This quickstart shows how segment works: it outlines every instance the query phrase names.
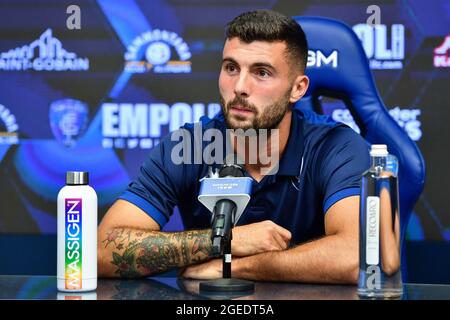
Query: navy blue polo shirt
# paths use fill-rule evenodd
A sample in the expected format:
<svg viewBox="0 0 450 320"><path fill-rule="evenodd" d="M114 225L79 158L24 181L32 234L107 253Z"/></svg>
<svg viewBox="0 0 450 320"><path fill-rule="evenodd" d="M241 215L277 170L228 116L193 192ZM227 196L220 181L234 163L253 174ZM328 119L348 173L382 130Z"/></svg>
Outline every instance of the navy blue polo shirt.
<svg viewBox="0 0 450 320"><path fill-rule="evenodd" d="M285 150L280 160L278 172L274 175L266 175L259 183L253 179L251 200L236 225L242 225L266 220L270 220L292 232L292 243L301 243L324 235L324 220L327 210L337 201L350 196L359 195L361 174L369 167L369 157L368 146L363 138L346 125L335 122L329 117L310 112L293 109L290 133ZM156 221L162 228L168 221L176 205L178 207L185 229L206 229L210 227L211 214L197 199L200 186L199 180L208 174L208 164L174 164L171 160L172 150L180 141L171 141L170 135L161 140L159 145L153 148L142 166L136 179L130 183L127 189L119 198L131 202L140 208ZM212 119L204 117L200 120L203 131L212 128L225 132L224 116L220 114ZM191 146L194 147L193 134L194 128L193 124L186 124L183 128L191 133ZM201 145L202 150L211 142L204 142Z"/></svg>

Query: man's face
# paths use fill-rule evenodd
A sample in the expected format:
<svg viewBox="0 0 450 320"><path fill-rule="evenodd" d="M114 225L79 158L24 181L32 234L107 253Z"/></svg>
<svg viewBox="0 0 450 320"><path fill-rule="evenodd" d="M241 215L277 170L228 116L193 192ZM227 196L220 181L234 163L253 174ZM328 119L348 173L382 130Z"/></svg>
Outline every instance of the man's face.
<svg viewBox="0 0 450 320"><path fill-rule="evenodd" d="M276 128L286 113L290 100L292 85L291 66L287 60L285 42L274 42L254 41L250 43L245 43L236 38L226 40L223 52L223 58L219 81L220 96L222 109L228 127L234 129L271 129Z"/></svg>

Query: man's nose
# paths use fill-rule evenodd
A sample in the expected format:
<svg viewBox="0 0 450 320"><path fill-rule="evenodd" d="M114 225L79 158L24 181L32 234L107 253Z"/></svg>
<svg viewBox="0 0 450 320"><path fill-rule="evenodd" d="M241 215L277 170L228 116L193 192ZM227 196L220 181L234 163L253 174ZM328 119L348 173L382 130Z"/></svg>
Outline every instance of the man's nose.
<svg viewBox="0 0 450 320"><path fill-rule="evenodd" d="M243 97L248 97L250 94L250 78L248 73L246 72L240 72L239 77L236 82L235 85L234 91L236 95Z"/></svg>

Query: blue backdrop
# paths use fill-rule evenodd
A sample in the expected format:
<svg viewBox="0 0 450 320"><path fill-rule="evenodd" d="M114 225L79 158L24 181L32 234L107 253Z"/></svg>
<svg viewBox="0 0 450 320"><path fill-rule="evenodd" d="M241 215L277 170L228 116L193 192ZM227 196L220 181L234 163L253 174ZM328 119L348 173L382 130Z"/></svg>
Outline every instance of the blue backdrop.
<svg viewBox="0 0 450 320"><path fill-rule="evenodd" d="M149 151L163 136L186 122L192 122L204 115L212 116L219 110L217 82L226 23L241 12L253 9L273 9L290 16L304 15L329 17L341 20L350 25L361 39L382 97L393 117L419 146L427 163L427 184L408 225L407 240L450 242L450 203L445 199L450 180L448 142L450 131L446 120L450 118L449 100L450 1L441 0L428 1L412 0L377 1L381 11L381 26L374 28L366 25L368 1L284 1L266 0L218 1L196 0L123 0L71 1L57 0L35 1L2 1L0 6L0 234L15 237L22 235L42 240L41 234L53 238L56 232L56 197L68 170L90 171L92 185L98 193L100 218L137 172ZM340 101L325 98L325 113L359 131L349 112ZM68 29L66 22L70 15L65 11L70 4L77 4L81 10L80 29ZM176 214L165 230L177 230L183 228ZM18 249L2 240L3 251Z"/></svg>

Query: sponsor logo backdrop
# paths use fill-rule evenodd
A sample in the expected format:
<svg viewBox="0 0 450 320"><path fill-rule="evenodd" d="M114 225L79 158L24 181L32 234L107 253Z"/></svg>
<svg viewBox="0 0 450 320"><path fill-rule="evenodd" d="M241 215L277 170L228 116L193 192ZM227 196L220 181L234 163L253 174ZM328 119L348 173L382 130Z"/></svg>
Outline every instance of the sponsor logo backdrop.
<svg viewBox="0 0 450 320"><path fill-rule="evenodd" d="M450 41L449 28L450 6L447 1L378 1L381 11L381 23L376 26L367 25L367 3L363 1L266 1L262 0L224 1L191 0L181 1L106 0L76 1L81 10L80 29L69 30L66 25L68 1L7 1L0 2L0 169L0 233L54 234L56 230L56 195L64 183L65 170L85 170L90 172L92 185L98 193L100 218L136 174L149 151L167 134L187 122L197 121L201 116L212 116L219 111L217 82L226 23L239 13L251 9L273 9L288 15L324 16L341 20L350 25L361 40L375 77L381 95L392 116L419 146L424 155L427 166L427 185L409 224L407 238L417 240L450 240L450 203L445 201L450 179L449 126ZM360 132L351 115L342 102L323 97L324 113ZM311 50L308 55L308 67L337 66L339 52L325 53ZM176 214L165 229L175 230L183 227Z"/></svg>

